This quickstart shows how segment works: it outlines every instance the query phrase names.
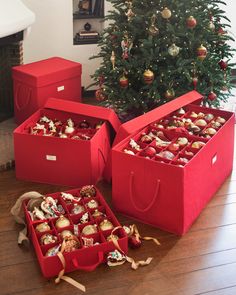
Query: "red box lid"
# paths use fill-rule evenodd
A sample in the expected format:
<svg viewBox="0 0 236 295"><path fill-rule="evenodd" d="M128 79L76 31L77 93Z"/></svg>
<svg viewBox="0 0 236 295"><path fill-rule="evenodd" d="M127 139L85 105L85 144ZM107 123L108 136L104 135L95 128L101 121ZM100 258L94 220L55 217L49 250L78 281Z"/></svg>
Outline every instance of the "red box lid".
<svg viewBox="0 0 236 295"><path fill-rule="evenodd" d="M32 86L41 87L58 82L59 81L66 80L77 76L81 76L82 71L82 67L80 63L71 61L63 58L57 57L53 57L47 59L23 65L13 67L12 69L13 79L19 80L24 83Z"/></svg>
<svg viewBox="0 0 236 295"><path fill-rule="evenodd" d="M121 124L115 112L111 109L105 108L103 107L90 105L61 99L55 98L49 98L45 104L44 107L45 108L63 111L72 113L82 115L88 116L100 119L104 121L108 121L110 124L115 133L117 133L118 129L120 128Z"/></svg>
<svg viewBox="0 0 236 295"><path fill-rule="evenodd" d="M203 97L202 96L201 94L196 91L191 91L167 103L140 116L121 125L120 129L119 130L115 139L114 145L118 144L119 142L128 136L133 133L135 133L142 129L146 126L155 121L161 118L182 107L192 103L194 102L201 101Z"/></svg>

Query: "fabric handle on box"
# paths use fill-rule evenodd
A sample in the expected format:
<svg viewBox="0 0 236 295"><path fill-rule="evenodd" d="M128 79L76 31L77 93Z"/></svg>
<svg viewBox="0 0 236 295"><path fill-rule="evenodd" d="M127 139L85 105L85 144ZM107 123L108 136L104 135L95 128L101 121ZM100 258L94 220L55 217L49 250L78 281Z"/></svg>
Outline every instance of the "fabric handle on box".
<svg viewBox="0 0 236 295"><path fill-rule="evenodd" d="M135 172L131 171L130 176L130 184L129 188L130 198L132 205L135 209L135 210L143 213L149 211L151 209L155 202L157 198L159 191L160 183L160 179L157 179L155 191L153 198L149 204L146 208L139 208L135 203L133 191L134 173Z"/></svg>
<svg viewBox="0 0 236 295"><path fill-rule="evenodd" d="M104 165L106 164L106 160L103 152L99 147L98 149L98 162L99 168L98 166L99 171L98 169L99 172L103 170L103 168L101 169L100 165L99 156L100 154L103 161Z"/></svg>
<svg viewBox="0 0 236 295"><path fill-rule="evenodd" d="M18 84L16 88L15 96L15 100L16 108L20 111L26 108L30 100L32 93L32 89L28 89L28 93L26 97L24 98L26 98L26 102L21 107L18 100L20 96L19 95L20 90L21 86L21 85Z"/></svg>
<svg viewBox="0 0 236 295"><path fill-rule="evenodd" d="M79 265L78 261L75 259L73 260L72 258L72 263L73 263L75 267L81 270L87 271L91 271L95 270L97 266L103 262L104 256L103 252L98 252L98 261L96 263L89 265L85 266Z"/></svg>
<svg viewBox="0 0 236 295"><path fill-rule="evenodd" d="M27 235L27 229L24 217L23 207L22 205L25 200L30 199L37 199L43 197L41 196L44 196L39 193L34 191L30 192L28 192L20 196L17 200L15 204L11 209L10 211L14 218L17 223L22 224L25 226L24 229L19 232L18 239L18 244L20 244L25 240L29 241L28 240Z"/></svg>

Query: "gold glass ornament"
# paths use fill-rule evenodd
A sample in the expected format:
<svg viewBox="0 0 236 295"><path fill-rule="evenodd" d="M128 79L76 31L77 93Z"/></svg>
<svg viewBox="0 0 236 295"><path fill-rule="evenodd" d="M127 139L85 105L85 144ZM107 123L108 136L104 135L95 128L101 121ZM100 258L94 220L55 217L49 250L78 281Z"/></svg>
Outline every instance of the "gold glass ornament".
<svg viewBox="0 0 236 295"><path fill-rule="evenodd" d="M115 59L116 61L115 53L113 50L110 58L110 62L111 60L113 71L115 68Z"/></svg>
<svg viewBox="0 0 236 295"><path fill-rule="evenodd" d="M148 31L151 36L156 36L157 34L158 36L159 30L155 25L156 19L157 18L155 14L153 14L151 18L151 24L148 30Z"/></svg>
<svg viewBox="0 0 236 295"><path fill-rule="evenodd" d="M110 230L114 228L113 224L109 221L109 220L105 219L99 224L99 228L103 231Z"/></svg>
<svg viewBox="0 0 236 295"><path fill-rule="evenodd" d="M36 231L41 232L45 232L51 230L51 229L47 222L44 222L39 224L35 227Z"/></svg>
<svg viewBox="0 0 236 295"><path fill-rule="evenodd" d="M99 207L98 206L98 202L96 200L92 200L87 203L87 207L91 209Z"/></svg>
<svg viewBox="0 0 236 295"><path fill-rule="evenodd" d="M197 48L197 55L198 59L202 61L206 58L207 54L207 51L206 46L205 48L202 44L201 46Z"/></svg>
<svg viewBox="0 0 236 295"><path fill-rule="evenodd" d="M73 235L73 233L69 230L63 230L60 234L62 239L68 238L69 237Z"/></svg>
<svg viewBox="0 0 236 295"><path fill-rule="evenodd" d="M170 18L172 14L170 10L166 7L162 10L161 14L164 19L169 19Z"/></svg>
<svg viewBox="0 0 236 295"><path fill-rule="evenodd" d="M95 209L95 210L92 214L93 217L96 218L102 216L106 215L105 214L101 212L97 209Z"/></svg>
<svg viewBox="0 0 236 295"><path fill-rule="evenodd" d="M94 223L93 225L88 225L83 228L82 233L84 235L89 235L97 233L97 227Z"/></svg>
<svg viewBox="0 0 236 295"><path fill-rule="evenodd" d="M62 215L57 219L57 220L55 224L55 225L57 229L69 226L70 224L70 223L69 219Z"/></svg>
<svg viewBox="0 0 236 295"><path fill-rule="evenodd" d="M143 78L145 83L147 84L151 84L153 82L154 78L154 74L151 70L147 69L149 70L145 70L143 74Z"/></svg>
<svg viewBox="0 0 236 295"><path fill-rule="evenodd" d="M170 100L174 98L175 96L175 91L171 88L167 90L166 90L165 94L165 98L168 100Z"/></svg>

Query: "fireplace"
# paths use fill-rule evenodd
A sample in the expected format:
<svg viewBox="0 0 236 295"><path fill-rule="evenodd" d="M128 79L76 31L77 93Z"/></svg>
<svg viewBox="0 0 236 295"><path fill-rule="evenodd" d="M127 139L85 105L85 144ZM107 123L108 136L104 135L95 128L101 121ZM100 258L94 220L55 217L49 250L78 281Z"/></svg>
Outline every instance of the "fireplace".
<svg viewBox="0 0 236 295"><path fill-rule="evenodd" d="M20 0L12 0L8 1L4 0L0 0L0 122L7 118L12 117L14 111L13 106L14 106L13 99L13 89L11 71L12 67L23 63L23 41L29 32L29 28L34 21L35 17L34 13L29 10Z"/></svg>

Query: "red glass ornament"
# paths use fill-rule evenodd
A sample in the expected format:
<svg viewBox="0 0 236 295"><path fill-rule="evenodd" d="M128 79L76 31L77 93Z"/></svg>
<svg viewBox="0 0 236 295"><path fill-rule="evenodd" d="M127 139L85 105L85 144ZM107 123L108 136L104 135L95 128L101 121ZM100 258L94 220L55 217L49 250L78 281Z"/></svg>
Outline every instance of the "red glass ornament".
<svg viewBox="0 0 236 295"><path fill-rule="evenodd" d="M226 70L228 66L227 62L226 62L222 60L218 63L219 65L222 70Z"/></svg>
<svg viewBox="0 0 236 295"><path fill-rule="evenodd" d="M139 240L134 236L130 236L128 239L129 246L132 248L139 248L141 245L141 240Z"/></svg>
<svg viewBox="0 0 236 295"><path fill-rule="evenodd" d="M222 29L224 28L220 27L217 32L219 35L223 35L227 33Z"/></svg>
<svg viewBox="0 0 236 295"><path fill-rule="evenodd" d="M153 157L156 153L156 151L154 147L148 146L150 147L147 147L143 150L141 154L144 156L151 157Z"/></svg>
<svg viewBox="0 0 236 295"><path fill-rule="evenodd" d="M98 101L102 101L106 98L105 97L102 92L101 89L98 89L97 91L96 89L95 96Z"/></svg>
<svg viewBox="0 0 236 295"><path fill-rule="evenodd" d="M123 76L122 76L119 81L119 83L122 88L126 88L127 87L129 82L127 77Z"/></svg>
<svg viewBox="0 0 236 295"><path fill-rule="evenodd" d="M217 96L212 90L208 95L208 99L212 101L214 101L217 97Z"/></svg>
<svg viewBox="0 0 236 295"><path fill-rule="evenodd" d="M193 77L192 80L195 91L196 90L198 81L198 78L197 77Z"/></svg>
<svg viewBox="0 0 236 295"><path fill-rule="evenodd" d="M186 23L188 28L193 28L197 25L197 21L193 16L189 16L191 17L188 17Z"/></svg>

